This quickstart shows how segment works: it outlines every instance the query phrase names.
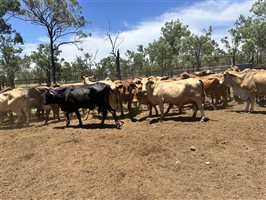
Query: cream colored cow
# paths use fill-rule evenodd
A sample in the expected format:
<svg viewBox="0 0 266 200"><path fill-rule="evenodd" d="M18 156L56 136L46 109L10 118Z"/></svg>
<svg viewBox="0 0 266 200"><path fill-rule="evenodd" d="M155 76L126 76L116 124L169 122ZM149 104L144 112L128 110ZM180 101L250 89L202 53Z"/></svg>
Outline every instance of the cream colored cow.
<svg viewBox="0 0 266 200"><path fill-rule="evenodd" d="M203 102L205 97L204 86L202 81L194 78L191 78L183 80L176 81L170 80L163 81L158 79L154 77L151 77L146 84L147 95L149 102L153 105L159 105L161 114L161 119L163 119L165 114L164 111L164 103L167 103L175 105L180 106L190 103L195 104L194 109L193 117L195 117L198 109L200 110L201 114L201 121L205 121L205 116L203 106ZM145 91L145 88L142 89Z"/></svg>
<svg viewBox="0 0 266 200"><path fill-rule="evenodd" d="M254 107L256 96L265 96L266 94L266 71L264 70L258 70L248 69L240 72L229 70L225 71L224 74L224 82L228 87L232 87L235 98L236 97L242 100L247 102L247 104L245 110L247 112L252 112L254 111Z"/></svg>

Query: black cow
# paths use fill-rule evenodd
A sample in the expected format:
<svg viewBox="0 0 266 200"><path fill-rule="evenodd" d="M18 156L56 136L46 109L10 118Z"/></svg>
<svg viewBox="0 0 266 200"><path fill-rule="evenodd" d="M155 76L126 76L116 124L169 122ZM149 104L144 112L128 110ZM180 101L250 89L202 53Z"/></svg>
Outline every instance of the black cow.
<svg viewBox="0 0 266 200"><path fill-rule="evenodd" d="M117 128L120 128L120 123L117 118L114 106L113 107L110 105L115 105L114 102L110 102L115 100L116 106L118 103L116 98L111 98L115 96L114 95L109 85L102 83L96 83L91 85L77 86L72 86L62 87L46 90L44 97L44 104L58 104L61 108L61 110L66 112L67 121L66 122L66 126L69 126L70 123L69 116L70 113L75 112L77 117L79 121L79 125L82 125L82 123L79 111L80 108L87 108L91 110L97 107L99 112L102 113L103 117L101 123L103 125L109 110L114 117Z"/></svg>

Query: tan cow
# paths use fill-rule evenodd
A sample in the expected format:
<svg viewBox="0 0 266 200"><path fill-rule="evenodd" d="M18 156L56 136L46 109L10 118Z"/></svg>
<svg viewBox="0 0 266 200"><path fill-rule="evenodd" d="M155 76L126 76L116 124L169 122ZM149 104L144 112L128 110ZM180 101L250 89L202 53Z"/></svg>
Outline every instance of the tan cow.
<svg viewBox="0 0 266 200"><path fill-rule="evenodd" d="M25 92L19 89L14 89L0 94L0 113L3 114L7 113L12 112L16 113L18 117L17 122L16 124L19 125L20 124L23 117L23 114L26 118L26 125L30 124L29 123L29 117L30 113L29 104L29 99L25 93Z"/></svg>
<svg viewBox="0 0 266 200"><path fill-rule="evenodd" d="M50 111L52 110L55 118L57 116L58 121L60 121L60 113L59 115L60 107L56 104L44 105L43 100L44 102L44 94L49 88L50 87L46 87L42 86L43 87L33 87L28 89L28 93L27 94L30 99L30 109L34 107L34 108L38 108L37 109L36 113L39 118L44 118L44 111L45 113L45 124L48 123Z"/></svg>
<svg viewBox="0 0 266 200"><path fill-rule="evenodd" d="M228 70L224 72L224 80L225 84L229 87L232 87L235 98L236 97L244 101L248 101L245 109L246 112L253 112L254 110L254 105L256 97L257 96L262 96L266 95L266 71L264 70L256 70L248 69L250 70L245 70L241 72L234 71Z"/></svg>
<svg viewBox="0 0 266 200"><path fill-rule="evenodd" d="M135 89L137 100L139 103L139 107L142 103L142 105L147 105L149 108L149 115L147 116L151 116L152 114L152 109L153 107L156 113L156 115L158 115L158 111L155 105L154 107L149 101L147 97L147 92L142 90L144 84L145 86L148 81L148 78L146 77L138 77L133 80L133 82L134 82L136 86L136 91Z"/></svg>
<svg viewBox="0 0 266 200"><path fill-rule="evenodd" d="M205 116L203 106L202 104L204 100L205 94L204 89L204 85L202 81L194 78L185 79L185 80L174 81L170 80L166 81L157 80L156 78L149 78L149 79L146 85L147 92L147 96L149 101L152 105L159 105L161 114L161 120L163 119L165 114L164 111L164 103L167 103L179 106L191 103L197 106L192 107L194 110L193 117L195 117L198 109L200 110L201 114L201 121L205 121Z"/></svg>

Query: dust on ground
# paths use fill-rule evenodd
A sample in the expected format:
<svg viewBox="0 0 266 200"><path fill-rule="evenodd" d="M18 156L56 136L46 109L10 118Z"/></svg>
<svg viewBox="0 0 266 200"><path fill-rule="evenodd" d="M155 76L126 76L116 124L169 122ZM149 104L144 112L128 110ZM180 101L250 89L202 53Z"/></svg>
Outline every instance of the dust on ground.
<svg viewBox="0 0 266 200"><path fill-rule="evenodd" d="M191 119L192 112L188 109L185 114L177 115L177 109L172 111L163 122L157 120L158 116L146 119L148 111L139 112L132 120L126 117L121 120L125 123L120 130L115 128L114 121L110 116L103 127L99 125L101 119L95 118L85 121L83 127L77 127L78 121L73 119L69 128L65 128L65 121L51 120L48 125L43 125L43 122L32 122L29 127L16 128L4 127L0 130L0 199L152 199L265 199L266 181L266 168L265 164L266 152L266 109L261 107L255 107L255 114L241 112L246 105L230 103L229 108L217 110L206 110L206 114L210 121L205 122L199 122L199 118Z"/></svg>

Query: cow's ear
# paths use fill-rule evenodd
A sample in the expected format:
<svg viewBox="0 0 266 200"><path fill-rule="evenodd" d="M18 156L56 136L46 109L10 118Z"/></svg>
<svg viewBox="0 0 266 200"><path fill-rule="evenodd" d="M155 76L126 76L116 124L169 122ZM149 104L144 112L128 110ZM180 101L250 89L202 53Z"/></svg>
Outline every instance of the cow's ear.
<svg viewBox="0 0 266 200"><path fill-rule="evenodd" d="M155 83L153 80L148 80L150 81L146 82L152 85Z"/></svg>
<svg viewBox="0 0 266 200"><path fill-rule="evenodd" d="M130 85L131 87L136 88L136 84L133 82L131 82Z"/></svg>
<svg viewBox="0 0 266 200"><path fill-rule="evenodd" d="M120 89L123 88L123 84L118 84L117 83L116 88Z"/></svg>

